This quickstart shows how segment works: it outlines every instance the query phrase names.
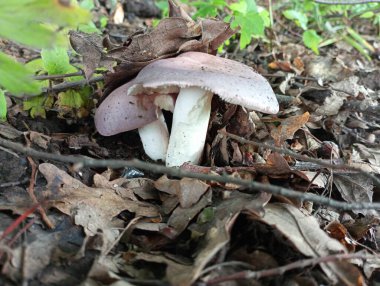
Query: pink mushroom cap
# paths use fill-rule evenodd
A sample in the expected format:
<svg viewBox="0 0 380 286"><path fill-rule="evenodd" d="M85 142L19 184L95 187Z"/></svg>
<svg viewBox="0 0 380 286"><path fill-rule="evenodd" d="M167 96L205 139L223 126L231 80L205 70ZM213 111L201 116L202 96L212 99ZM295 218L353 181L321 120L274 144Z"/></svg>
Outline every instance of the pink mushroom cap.
<svg viewBox="0 0 380 286"><path fill-rule="evenodd" d="M178 89L186 87L198 87L212 92L227 102L265 113L274 114L279 111L279 106L275 95L270 85L267 80L248 66L239 62L199 52L186 52L174 58L163 59L154 62L143 68L134 80L128 91L129 96L141 93L171 89L174 87Z"/></svg>
<svg viewBox="0 0 380 286"><path fill-rule="evenodd" d="M113 91L101 104L96 111L95 116L95 126L99 133L104 136L109 136L128 131L139 128L156 120L157 119L156 110L157 107L154 104L154 97L152 96L137 95L135 96L127 94L129 89L133 84L133 80L121 86Z"/></svg>

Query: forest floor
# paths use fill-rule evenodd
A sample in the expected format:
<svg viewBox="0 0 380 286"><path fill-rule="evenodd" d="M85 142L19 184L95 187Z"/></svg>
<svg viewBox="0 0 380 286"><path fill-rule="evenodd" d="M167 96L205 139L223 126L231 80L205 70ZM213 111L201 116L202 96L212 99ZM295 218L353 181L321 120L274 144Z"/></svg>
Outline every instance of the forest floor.
<svg viewBox="0 0 380 286"><path fill-rule="evenodd" d="M378 212L380 200L380 122L379 111L380 89L380 38L374 36L373 27L363 28L363 35L376 49L369 62L351 46L341 42L320 49L319 57L304 47L295 26L274 28L270 43L254 42L242 51L238 49L236 40L232 40L221 56L241 62L255 69L269 81L279 100L280 112L275 115L266 115L238 107L214 97L203 159L199 166L183 165L179 174L154 164L145 154L137 132L131 131L108 137L101 136L96 132L93 120L96 104L102 96L103 84L92 83L92 103L87 110L63 110L60 104L46 109L46 118L32 118L20 100L10 97L7 122L0 124L0 238L1 285L318 285L377 285L380 281L380 217ZM120 42L120 35L131 34L152 23L151 18L146 18L130 12L122 25L108 25L107 33ZM0 41L1 50L24 62L39 56L38 52L4 41ZM83 155L77 162L68 155ZM107 163L106 159L117 159L125 161ZM47 95L57 98L54 88ZM98 159L95 163L88 158Z"/></svg>

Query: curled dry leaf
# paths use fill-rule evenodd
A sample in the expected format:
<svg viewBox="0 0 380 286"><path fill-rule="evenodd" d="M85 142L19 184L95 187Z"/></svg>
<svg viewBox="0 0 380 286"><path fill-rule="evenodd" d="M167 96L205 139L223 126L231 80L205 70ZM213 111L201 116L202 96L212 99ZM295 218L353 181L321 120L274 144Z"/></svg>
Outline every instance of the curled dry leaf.
<svg viewBox="0 0 380 286"><path fill-rule="evenodd" d="M172 180L167 178L167 176L163 176L157 180L154 184L156 188L162 192L168 193L168 194L177 196L177 197L182 208L189 208L198 202L200 198L204 195L209 188L209 185L197 179L189 178L183 178L180 180Z"/></svg>
<svg viewBox="0 0 380 286"><path fill-rule="evenodd" d="M230 240L230 231L239 213L246 211L259 215L263 213L263 207L269 200L271 195L267 193L261 193L257 196L238 192L233 192L229 198L221 202L216 206L213 219L209 223L203 243L199 243L199 248L195 252L197 254L192 265L177 262L173 259L168 259L161 255L154 255L141 253L137 253L135 260L142 260L160 263L167 264L166 272L166 276L171 285L188 286L192 285L195 280L199 278L203 269Z"/></svg>
<svg viewBox="0 0 380 286"><path fill-rule="evenodd" d="M360 202L367 203L372 202L373 192L373 184L372 179L367 177L362 174L351 174L347 175L337 174L334 177L333 183L337 188L343 199L348 202L355 202L359 203ZM353 210L354 213L358 213L367 214L374 213L374 210Z"/></svg>
<svg viewBox="0 0 380 286"><path fill-rule="evenodd" d="M342 253L347 253L347 249L336 240L330 237L320 227L315 217L304 215L299 209L291 205L283 204L270 204L265 207L265 216L256 218L274 227L280 232L304 255L310 257L321 257L333 254ZM356 267L347 262L329 262L327 263L322 263L321 267L328 277L335 283L339 281L346 285L362 285L356 282L364 280Z"/></svg>
<svg viewBox="0 0 380 286"><path fill-rule="evenodd" d="M208 191L207 193L203 195L201 199L190 207L185 208L180 205L174 210L170 217L168 221L168 226L174 229L173 235L171 238L180 234L184 231L192 219L199 213L208 205L211 203L212 192Z"/></svg>
<svg viewBox="0 0 380 286"><path fill-rule="evenodd" d="M338 221L336 220L335 220L331 222L325 227L326 232L330 235L330 237L337 239L340 243L346 247L348 251L352 252L355 251L356 245L356 241L352 239L352 238L346 227Z"/></svg>
<svg viewBox="0 0 380 286"><path fill-rule="evenodd" d="M117 87L133 78L143 67L159 59L171 57L187 51L198 51L208 53L215 53L217 48L221 44L235 33L230 27L229 24L219 20L200 20L196 22L171 0L169 0L169 12L172 17L161 20L157 26L150 31L145 33L132 35L121 47L113 48L106 53L103 50L103 46L99 37L82 33L74 32L70 32L70 41L74 50L83 56L84 68L87 79L101 63L113 61L119 63L115 68L115 72L108 75L106 79L107 88L106 93L108 93Z"/></svg>
<svg viewBox="0 0 380 286"><path fill-rule="evenodd" d="M57 185L57 180L60 180L59 199L53 201L53 206L62 212L74 218L76 223L83 226L87 235L95 235L99 229L109 229L111 226L111 220L121 212L127 210L139 216L148 217L158 216L158 211L156 207L150 204L132 200L127 197L123 197L117 193L114 189L106 188L92 188L85 185L72 177L62 170L51 164L47 163L43 163L39 167L40 172L42 173L48 182L48 186L53 184Z"/></svg>
<svg viewBox="0 0 380 286"><path fill-rule="evenodd" d="M79 54L83 57L83 68L86 79L90 79L94 72L96 68L101 67L106 67L110 69L115 60L107 57L103 50L104 48L102 43L102 39L99 35L95 34L87 34L83 32L77 31L70 31L69 34L70 43L73 49Z"/></svg>
<svg viewBox="0 0 380 286"><path fill-rule="evenodd" d="M305 112L304 114L295 116L289 117L283 120L279 126L271 131L271 135L275 142L276 146L281 146L281 144L283 144L285 140L293 138L294 133L298 130L308 121L310 116L309 112Z"/></svg>

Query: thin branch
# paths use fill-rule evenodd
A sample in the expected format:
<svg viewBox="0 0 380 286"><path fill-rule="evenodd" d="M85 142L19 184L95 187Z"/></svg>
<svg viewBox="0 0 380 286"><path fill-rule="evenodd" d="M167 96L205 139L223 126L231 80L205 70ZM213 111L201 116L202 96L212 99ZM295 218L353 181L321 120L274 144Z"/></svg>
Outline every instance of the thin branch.
<svg viewBox="0 0 380 286"><path fill-rule="evenodd" d="M230 133L220 130L219 133L223 135L233 139L239 142L244 144L248 144L262 148L266 148L274 151L279 153L288 155L296 159L303 161L314 163L327 168L337 170L344 170L358 172L371 179L375 185L380 187L380 181L375 175L362 170L362 169L344 164L332 164L328 162L319 159L311 158L307 156L296 153L287 149L282 148L274 146L270 144L263 143L245 139Z"/></svg>
<svg viewBox="0 0 380 286"><path fill-rule="evenodd" d="M89 80L85 79L78 81L70 82L66 82L55 85L49 88L44 88L42 89L42 93L55 92L61 92L69 89L85 87L83 86L101 81L104 80L104 76L99 76L97 77L92 78Z"/></svg>
<svg viewBox="0 0 380 286"><path fill-rule="evenodd" d="M81 71L78 71L76 72L64 74L50 75L46 75L34 76L33 79L36 80L53 80L65 78L75 76L81 76L85 74Z"/></svg>
<svg viewBox="0 0 380 286"><path fill-rule="evenodd" d="M299 268L304 268L309 266L313 266L318 264L323 263L342 260L355 259L368 259L374 257L367 254L359 253L355 253L351 254L339 254L313 258L301 260L279 267L264 270L256 271L251 271L249 270L237 272L233 274L219 277L206 282L206 285L213 285L228 281L233 281L245 279L256 279L281 275L290 270L293 270Z"/></svg>
<svg viewBox="0 0 380 286"><path fill-rule="evenodd" d="M265 184L249 180L244 180L232 177L225 174L221 176L217 175L197 173L186 171L176 168L167 167L151 163L143 162L136 159L130 160L105 160L95 159L83 156L61 155L38 151L18 143L13 142L0 138L0 145L7 148L20 152L28 156L34 157L47 160L59 161L59 162L76 164L78 168L86 166L89 167L102 167L117 168L130 167L148 171L160 174L166 174L170 176L196 178L201 180L212 181L223 183L230 183L242 186L250 190L262 191L274 194L313 202L317 204L345 210L351 210L355 209L359 210L372 209L376 209L380 210L380 203L348 203L330 199L325 197L321 197L311 193L302 193L286 188L274 185Z"/></svg>

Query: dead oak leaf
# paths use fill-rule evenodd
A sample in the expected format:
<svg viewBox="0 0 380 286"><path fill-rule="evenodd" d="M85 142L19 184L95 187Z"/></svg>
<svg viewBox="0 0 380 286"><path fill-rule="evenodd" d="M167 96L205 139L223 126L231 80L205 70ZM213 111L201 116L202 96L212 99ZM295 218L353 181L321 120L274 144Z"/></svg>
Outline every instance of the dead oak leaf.
<svg viewBox="0 0 380 286"><path fill-rule="evenodd" d="M52 206L58 209L62 212L74 218L77 224L82 225L88 235L95 235L99 229L104 229L110 227L111 220L121 212L125 210L134 213L138 216L147 217L151 217L158 216L158 211L156 207L150 204L138 201L134 201L126 197L123 197L116 193L115 190L107 188L92 188L87 186L70 176L64 171L49 163L44 163L39 166L40 172L44 175L49 185L56 185L59 179L60 185L58 199L54 200Z"/></svg>
<svg viewBox="0 0 380 286"><path fill-rule="evenodd" d="M315 217L305 215L297 208L291 205L275 203L276 204L269 204L265 206L265 215L262 217L251 216L265 223L272 226L288 239L294 246L300 252L306 256L313 257L321 257L333 254L342 253L347 253L347 249L336 240L328 236L328 234L321 229ZM338 281L345 285L363 285L356 282L364 280L356 267L347 262L342 262L333 262L321 263L320 266L327 276L336 284Z"/></svg>
<svg viewBox="0 0 380 286"><path fill-rule="evenodd" d="M115 62L119 64L114 69L114 73L107 74L106 83L107 88L104 94L107 94L114 89L130 80L145 66L159 59L173 57L182 52L191 51L197 51L209 53L215 53L219 45L232 36L236 32L230 28L229 24L219 20L201 20L196 22L182 9L172 1L169 1L169 18L162 19L156 27L151 30L144 33L137 33L130 36L122 46L108 49L108 52L105 51L106 42L102 40L99 36L76 32L70 32L70 42L75 51L83 56L84 68L86 79L90 77L98 66L105 63Z"/></svg>
<svg viewBox="0 0 380 286"><path fill-rule="evenodd" d="M298 130L307 122L308 122L310 116L309 112L305 112L304 114L295 116L289 117L283 120L280 125L276 128L272 129L271 134L271 135L275 142L276 146L281 146L284 142L285 140L293 138L294 133Z"/></svg>
<svg viewBox="0 0 380 286"><path fill-rule="evenodd" d="M183 209L189 208L198 202L202 196L206 193L210 186L200 180L191 178L183 178L180 180L176 180L168 179L167 176L163 176L157 180L154 185L159 191L167 193L171 195L175 195L178 199L181 206Z"/></svg>

